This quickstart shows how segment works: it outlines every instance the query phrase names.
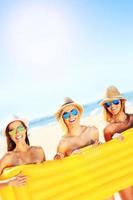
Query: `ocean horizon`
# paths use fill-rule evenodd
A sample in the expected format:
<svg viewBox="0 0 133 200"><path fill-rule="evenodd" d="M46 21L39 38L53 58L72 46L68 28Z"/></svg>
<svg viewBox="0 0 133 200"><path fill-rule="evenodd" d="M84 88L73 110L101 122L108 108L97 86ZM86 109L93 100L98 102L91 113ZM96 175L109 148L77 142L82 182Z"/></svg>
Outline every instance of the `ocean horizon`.
<svg viewBox="0 0 133 200"><path fill-rule="evenodd" d="M54 113L53 115L49 115L38 118L36 118L32 120L30 120L29 124L29 128L33 128L35 127L49 125L57 123L56 118L55 120ZM99 102L103 99L98 100L93 102L91 102L87 103L83 105L84 110L83 117L86 117L92 114L94 115L100 113L102 111L102 107L99 106ZM133 91L129 92L128 92L121 94L127 99L127 103L128 105L133 104Z"/></svg>

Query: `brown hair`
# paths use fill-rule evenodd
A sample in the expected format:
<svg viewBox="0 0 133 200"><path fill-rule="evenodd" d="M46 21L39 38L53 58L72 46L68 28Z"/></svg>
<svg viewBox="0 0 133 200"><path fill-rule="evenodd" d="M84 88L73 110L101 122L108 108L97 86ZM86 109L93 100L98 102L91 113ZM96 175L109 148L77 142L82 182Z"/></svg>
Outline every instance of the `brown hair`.
<svg viewBox="0 0 133 200"><path fill-rule="evenodd" d="M16 145L15 143L11 138L9 134L9 126L11 123L14 123L12 122L8 124L8 126L7 126L5 131L7 143L7 151L13 151L15 149ZM25 140L26 144L30 145L30 144L27 134L27 128L23 121L17 120L14 121L20 121L25 128L26 130L26 136Z"/></svg>
<svg viewBox="0 0 133 200"><path fill-rule="evenodd" d="M105 106L103 106L104 110L103 108L104 119L108 122L110 122L112 117L112 115ZM121 106L120 113L122 110L125 114L125 100L121 99L123 100L119 100L121 101Z"/></svg>

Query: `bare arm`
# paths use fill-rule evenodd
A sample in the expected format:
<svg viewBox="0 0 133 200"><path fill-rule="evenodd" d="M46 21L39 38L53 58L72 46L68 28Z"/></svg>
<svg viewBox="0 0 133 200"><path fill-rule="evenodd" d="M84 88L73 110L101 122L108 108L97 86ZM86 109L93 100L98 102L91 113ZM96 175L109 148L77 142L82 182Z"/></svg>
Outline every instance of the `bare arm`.
<svg viewBox="0 0 133 200"><path fill-rule="evenodd" d="M7 186L21 186L25 184L26 182L26 176L19 174L14 177L6 180L1 180L0 183L0 188ZM2 174L3 170L6 168L11 166L11 161L12 157L10 153L7 153L0 161L0 174Z"/></svg>
<svg viewBox="0 0 133 200"><path fill-rule="evenodd" d="M37 151L40 161L40 163L44 161L46 161L46 159L44 151L42 147L38 147L38 153Z"/></svg>
<svg viewBox="0 0 133 200"><path fill-rule="evenodd" d="M26 184L27 180L26 176L22 175L23 174L19 174L14 177L6 180L1 180L0 183L0 188L7 186L21 186Z"/></svg>
<svg viewBox="0 0 133 200"><path fill-rule="evenodd" d="M107 126L107 127L104 128L104 137L105 141L110 141L112 138L112 133L110 129L111 128Z"/></svg>
<svg viewBox="0 0 133 200"><path fill-rule="evenodd" d="M94 127L88 127L84 126L83 128L83 132L78 136L73 137L69 138L66 140L61 140L59 144L57 149L57 153L54 158L55 159L61 159L67 156L70 156L74 150L87 146L90 142L91 145L91 142L95 144L96 143L99 141L99 132L97 128L93 126Z"/></svg>
<svg viewBox="0 0 133 200"><path fill-rule="evenodd" d="M67 150L68 146L67 148L67 142L65 142L62 140L61 140L58 145L57 150L57 152L55 156L54 155L54 160L56 160L63 159L66 155Z"/></svg>
<svg viewBox="0 0 133 200"><path fill-rule="evenodd" d="M70 156L74 150L78 149L85 146L88 142L88 138L86 134L86 133L82 134L80 136L76 136L68 138L65 140L61 140L57 148L57 153L54 158L55 159L62 159L67 156Z"/></svg>
<svg viewBox="0 0 133 200"><path fill-rule="evenodd" d="M114 134L117 133L121 133L126 130L128 130L128 129L133 127L133 119L132 115L131 115L128 122L126 121L116 123L112 123L105 127L104 131L104 135L105 141L107 141L111 140Z"/></svg>
<svg viewBox="0 0 133 200"><path fill-rule="evenodd" d="M94 143L98 142L99 140L99 130L94 126L93 125L90 129L90 134L89 132L91 140L95 142Z"/></svg>
<svg viewBox="0 0 133 200"><path fill-rule="evenodd" d="M11 155L12 154L8 153L4 155L0 161L0 174L2 174L3 170L6 168L11 166Z"/></svg>
<svg viewBox="0 0 133 200"><path fill-rule="evenodd" d="M108 126L104 128L104 135L105 141L110 141L113 137L113 135L117 134L115 133L120 133L127 129L124 125L125 124L116 123L112 123L114 124L109 124Z"/></svg>

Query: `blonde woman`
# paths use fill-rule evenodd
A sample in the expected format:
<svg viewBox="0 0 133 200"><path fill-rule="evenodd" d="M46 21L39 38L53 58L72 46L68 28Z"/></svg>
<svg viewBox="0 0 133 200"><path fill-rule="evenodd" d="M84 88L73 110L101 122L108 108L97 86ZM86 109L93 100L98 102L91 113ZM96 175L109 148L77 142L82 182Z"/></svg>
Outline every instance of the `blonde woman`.
<svg viewBox="0 0 133 200"><path fill-rule="evenodd" d="M123 136L120 134L124 131L128 129L133 127L133 114L129 114L125 112L125 104L126 100L125 97L122 96L118 89L114 86L111 86L107 88L104 99L100 102L100 104L103 108L104 114L105 119L107 123L107 125L104 130L104 135L105 141L108 141L116 137L116 138L123 139ZM132 200L133 198L133 188L132 186L128 188L121 191L119 191L120 196L122 200ZM114 199L114 197L110 198L113 199Z"/></svg>
<svg viewBox="0 0 133 200"><path fill-rule="evenodd" d="M7 143L7 152L0 161L0 175L6 167L11 167L19 165L27 164L40 163L44 161L45 161L45 155L43 149L40 147L34 146L30 146L30 145L27 132L28 130L28 125L27 120L21 119L13 119L13 120L9 122L4 130L4 133L6 137ZM0 183L0 187L2 187L8 185L13 185L17 186L22 185L26 183L26 177L22 175L18 175L12 179L9 179L8 181Z"/></svg>
<svg viewBox="0 0 133 200"><path fill-rule="evenodd" d="M83 112L83 107L80 105L76 103L71 99L70 98L66 98L64 103L59 109L56 113L55 116L61 126L62 130L64 134L59 143L57 148L57 152L54 158L55 159L63 159L64 157L69 156L76 150L91 144L98 143L99 139L98 129L95 127L94 126L92 127L81 125L80 124L80 119Z"/></svg>

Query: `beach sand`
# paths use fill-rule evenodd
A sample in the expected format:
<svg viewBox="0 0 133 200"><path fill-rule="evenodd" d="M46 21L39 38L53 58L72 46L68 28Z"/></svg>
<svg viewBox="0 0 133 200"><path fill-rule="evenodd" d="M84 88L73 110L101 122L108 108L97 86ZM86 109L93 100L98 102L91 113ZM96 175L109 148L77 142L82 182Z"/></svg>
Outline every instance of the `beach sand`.
<svg viewBox="0 0 133 200"><path fill-rule="evenodd" d="M28 135L30 142L31 145L40 146L42 146L45 152L47 160L53 159L54 155L55 155L57 146L59 141L62 136L62 132L57 122L56 124L52 125L53 124L37 127L29 129L28 134ZM86 117L81 120L81 124L89 126L94 126L98 127L100 135L100 141L104 141L102 131L105 125L102 118L102 114L99 114L95 115L91 115L88 117ZM0 156L2 157L3 154L6 153L6 138L3 136L1 136L0 141Z"/></svg>
<svg viewBox="0 0 133 200"><path fill-rule="evenodd" d="M32 145L38 146L42 146L45 152L47 160L52 159L55 154L58 143L62 135L62 132L57 122L55 125L51 124L43 126L32 128L28 130L30 143ZM105 127L106 123L103 118L102 112L100 113L94 114L92 114L96 112L92 112L88 117L81 118L81 124L83 125L92 126L96 126L99 130L99 138L101 142L104 142L103 133L103 128ZM1 157L7 152L6 147L6 139L4 135L0 136L0 157ZM133 113L133 105L131 105L126 107L126 112L129 113Z"/></svg>
<svg viewBox="0 0 133 200"><path fill-rule="evenodd" d="M38 146L42 146L45 152L46 158L48 160L53 159L54 155L55 155L57 146L62 134L60 127L59 128L58 124L52 125L52 124L50 125L33 128L29 130L29 136L30 144L33 145ZM81 124L89 126L96 126L99 130L99 137L101 142L104 142L103 133L103 128L105 127L106 123L104 122L102 113L98 113L100 114L91 114L87 117L86 117L81 120ZM0 156L2 157L6 152L6 140L4 136L1 136L0 141ZM133 106L128 106L125 110L129 113L133 113ZM116 199L118 200L120 199L118 195L116 195Z"/></svg>

